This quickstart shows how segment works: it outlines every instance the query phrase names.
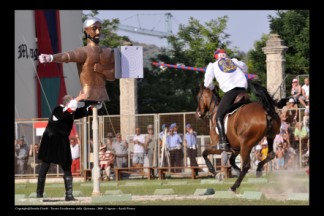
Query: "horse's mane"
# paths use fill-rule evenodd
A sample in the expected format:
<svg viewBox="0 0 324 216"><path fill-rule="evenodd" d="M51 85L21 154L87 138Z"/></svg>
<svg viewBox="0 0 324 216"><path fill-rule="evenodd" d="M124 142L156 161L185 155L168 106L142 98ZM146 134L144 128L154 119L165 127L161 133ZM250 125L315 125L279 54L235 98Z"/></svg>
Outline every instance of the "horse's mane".
<svg viewBox="0 0 324 216"><path fill-rule="evenodd" d="M219 86L215 85L215 87L213 91L211 92L215 95L216 99L215 103L218 104L220 102L221 98L219 95ZM201 82L199 86L200 90L204 90L202 89L207 88L205 87L203 82Z"/></svg>

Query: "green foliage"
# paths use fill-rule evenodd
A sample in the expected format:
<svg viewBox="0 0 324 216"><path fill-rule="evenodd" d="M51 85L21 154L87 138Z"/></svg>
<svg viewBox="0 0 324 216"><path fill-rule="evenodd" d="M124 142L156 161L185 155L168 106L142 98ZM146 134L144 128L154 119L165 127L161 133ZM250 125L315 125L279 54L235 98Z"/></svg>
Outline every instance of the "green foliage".
<svg viewBox="0 0 324 216"><path fill-rule="evenodd" d="M269 16L269 18L271 33L277 33L283 41L283 44L288 47L286 54L286 74L289 74L295 77L296 75L309 74L309 10L289 10L287 11L278 11L276 16ZM262 48L266 46L266 42L268 38L268 35L263 35L261 39L254 44L254 49L248 52L248 62L249 72L257 74L262 83L266 83L266 57L262 50Z"/></svg>
<svg viewBox="0 0 324 216"><path fill-rule="evenodd" d="M288 47L285 57L286 57L286 69L285 74L290 75L286 82L286 83L290 83L290 80L298 75L309 74L309 10L290 10L286 11L278 11L276 16L269 16L269 18L271 33L277 33L283 41L283 44ZM261 39L254 44L254 48L248 52L248 61L249 73L258 74L259 79L262 83L266 83L266 57L262 50L262 48L266 46L266 42L269 36L270 35L263 35ZM286 85L286 92L290 92L291 88L291 85Z"/></svg>
<svg viewBox="0 0 324 216"><path fill-rule="evenodd" d="M309 72L309 35L310 31L309 26L309 10L289 10L287 11L278 11L276 17L270 16L269 15L271 32L279 34L284 43L288 48L286 55L286 73L295 75L308 74Z"/></svg>

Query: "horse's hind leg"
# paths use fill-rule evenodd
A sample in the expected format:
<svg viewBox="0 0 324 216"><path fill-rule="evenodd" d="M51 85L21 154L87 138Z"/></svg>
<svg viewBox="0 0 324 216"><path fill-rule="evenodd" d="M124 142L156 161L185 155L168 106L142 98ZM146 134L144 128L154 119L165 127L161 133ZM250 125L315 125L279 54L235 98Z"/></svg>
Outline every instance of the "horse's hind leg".
<svg viewBox="0 0 324 216"><path fill-rule="evenodd" d="M238 151L235 151L235 153L232 153L230 159L229 158L230 164L237 174L239 176L241 172L241 169L236 165L235 160L237 156L239 153Z"/></svg>
<svg viewBox="0 0 324 216"><path fill-rule="evenodd" d="M243 151L241 150L242 163L243 165L242 170L239 175L239 176L232 187L230 189L234 192L236 192L236 190L240 185L243 179L248 171L250 167L250 151Z"/></svg>

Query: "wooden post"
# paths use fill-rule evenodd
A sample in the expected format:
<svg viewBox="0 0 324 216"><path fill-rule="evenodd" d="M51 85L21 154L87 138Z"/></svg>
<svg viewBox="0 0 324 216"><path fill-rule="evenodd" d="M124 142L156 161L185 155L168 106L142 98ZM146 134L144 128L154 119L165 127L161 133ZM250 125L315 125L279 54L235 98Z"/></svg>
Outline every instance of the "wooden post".
<svg viewBox="0 0 324 216"><path fill-rule="evenodd" d="M92 124L93 136L93 148L94 160L93 165L94 163L92 170L93 188L92 196L96 196L100 195L99 182L100 175L99 160L99 148L98 143L99 139L98 134L98 115L97 108L96 106L92 108L93 114L93 120Z"/></svg>

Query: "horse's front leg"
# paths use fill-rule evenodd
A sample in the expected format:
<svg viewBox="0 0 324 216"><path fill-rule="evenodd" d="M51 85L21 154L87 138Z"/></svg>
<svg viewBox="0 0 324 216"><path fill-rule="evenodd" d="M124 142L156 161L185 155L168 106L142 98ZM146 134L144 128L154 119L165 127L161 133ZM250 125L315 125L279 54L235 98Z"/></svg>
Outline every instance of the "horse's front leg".
<svg viewBox="0 0 324 216"><path fill-rule="evenodd" d="M214 167L208 158L208 155L211 154L219 154L222 152L216 148L218 147L216 146L212 146L209 148L204 150L202 154L203 157L208 168L209 172L210 172L215 176L217 173Z"/></svg>
<svg viewBox="0 0 324 216"><path fill-rule="evenodd" d="M240 185L245 176L248 171L250 167L250 151L245 150L247 149L242 149L241 151L242 163L243 165L242 170L239 175L233 186L230 189L234 192L236 192L236 190Z"/></svg>
<svg viewBox="0 0 324 216"><path fill-rule="evenodd" d="M211 141L210 145L212 146L216 146L218 144L219 140L219 136L216 132L215 128L212 127L210 130L210 141Z"/></svg>

